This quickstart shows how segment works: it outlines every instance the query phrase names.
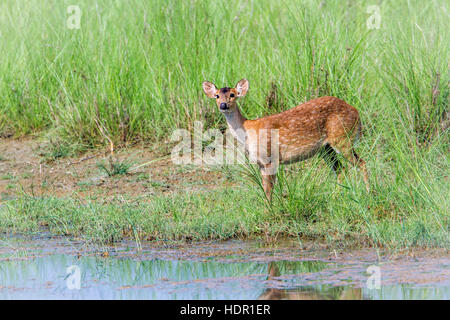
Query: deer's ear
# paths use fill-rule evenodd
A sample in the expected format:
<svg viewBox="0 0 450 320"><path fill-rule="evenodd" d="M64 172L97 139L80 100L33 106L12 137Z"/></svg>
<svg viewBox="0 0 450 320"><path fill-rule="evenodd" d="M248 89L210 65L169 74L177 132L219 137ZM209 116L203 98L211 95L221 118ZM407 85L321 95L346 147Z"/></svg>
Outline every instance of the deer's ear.
<svg viewBox="0 0 450 320"><path fill-rule="evenodd" d="M240 80L236 85L235 89L237 90L239 98L240 97L242 97L246 95L249 88L249 84L248 80L244 78L245 79Z"/></svg>
<svg viewBox="0 0 450 320"><path fill-rule="evenodd" d="M202 85L204 91L207 97L212 98L214 98L217 91L217 90L216 86L213 83L209 82L203 82Z"/></svg>

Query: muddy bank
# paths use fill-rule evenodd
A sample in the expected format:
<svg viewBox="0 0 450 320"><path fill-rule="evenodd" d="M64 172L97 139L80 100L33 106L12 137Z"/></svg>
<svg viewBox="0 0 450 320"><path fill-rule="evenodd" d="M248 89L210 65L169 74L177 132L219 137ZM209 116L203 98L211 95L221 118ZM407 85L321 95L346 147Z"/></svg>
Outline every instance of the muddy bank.
<svg viewBox="0 0 450 320"><path fill-rule="evenodd" d="M174 166L170 158L170 152L165 151L161 146L136 145L117 149L114 154L114 162L124 164L130 167L126 173L112 177L108 177L105 171L100 168L102 164L109 166L110 153L107 149L89 150L78 155L65 155L61 150L60 146L31 137L19 138L0 138L0 201L15 199L18 192L23 192L37 196L75 197L94 197L101 195L104 200L120 196L138 197L189 191L199 191L217 188L219 180L221 186L230 184L225 175L216 168L196 166Z"/></svg>

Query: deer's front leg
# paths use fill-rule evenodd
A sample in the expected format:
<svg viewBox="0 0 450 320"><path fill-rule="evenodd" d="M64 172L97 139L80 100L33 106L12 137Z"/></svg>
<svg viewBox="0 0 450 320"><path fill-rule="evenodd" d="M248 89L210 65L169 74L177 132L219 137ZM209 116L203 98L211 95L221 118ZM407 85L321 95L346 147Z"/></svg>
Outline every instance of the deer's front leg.
<svg viewBox="0 0 450 320"><path fill-rule="evenodd" d="M261 167L260 170L262 177L262 183L263 187L266 197L270 204L272 197L272 191L276 178L276 174L273 174L269 169L268 171L266 167Z"/></svg>

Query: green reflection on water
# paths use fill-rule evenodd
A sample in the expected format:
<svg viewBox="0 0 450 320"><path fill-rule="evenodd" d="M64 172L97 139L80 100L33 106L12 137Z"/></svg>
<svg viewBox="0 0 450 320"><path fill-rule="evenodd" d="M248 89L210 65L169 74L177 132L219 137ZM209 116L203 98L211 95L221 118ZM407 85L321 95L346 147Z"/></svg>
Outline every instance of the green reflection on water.
<svg viewBox="0 0 450 320"><path fill-rule="evenodd" d="M328 269L328 263L317 261L282 261L266 263L251 262L225 263L213 261L204 262L155 260L140 261L122 258L78 257L64 254L56 254L37 258L18 260L0 261L0 299L210 299L364 299L447 299L449 295L449 288L415 288L403 285L383 287L379 290L357 289L346 287L337 287L322 285L311 287L301 287L301 283L296 282L294 288L291 282L279 278L283 275L299 275L319 272ZM79 266L81 273L81 290L68 290L66 268L72 265Z"/></svg>

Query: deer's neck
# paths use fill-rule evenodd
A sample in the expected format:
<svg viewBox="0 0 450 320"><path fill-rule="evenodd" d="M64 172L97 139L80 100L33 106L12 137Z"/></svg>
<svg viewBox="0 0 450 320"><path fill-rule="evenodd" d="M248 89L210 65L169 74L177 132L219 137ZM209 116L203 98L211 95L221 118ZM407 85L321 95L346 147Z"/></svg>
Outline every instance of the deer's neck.
<svg viewBox="0 0 450 320"><path fill-rule="evenodd" d="M234 111L229 113L224 114L227 121L228 126L232 135L241 143L245 144L246 134L246 132L244 126L244 122L247 120L241 113L238 106L236 106Z"/></svg>

